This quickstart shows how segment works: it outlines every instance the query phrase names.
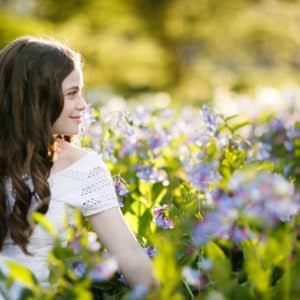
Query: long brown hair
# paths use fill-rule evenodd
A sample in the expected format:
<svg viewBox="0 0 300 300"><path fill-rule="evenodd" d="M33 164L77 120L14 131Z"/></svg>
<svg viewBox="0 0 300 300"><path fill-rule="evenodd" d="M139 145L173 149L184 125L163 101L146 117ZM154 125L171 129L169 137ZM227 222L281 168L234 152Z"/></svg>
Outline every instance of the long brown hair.
<svg viewBox="0 0 300 300"><path fill-rule="evenodd" d="M67 47L54 40L48 40L31 37L22 37L10 43L0 53L0 218L1 222L0 231L0 252L5 238L9 232L11 238L28 255L27 245L33 229L28 217L29 209L34 198L38 201L38 211L45 214L48 209L51 193L47 180L53 163L55 152L55 140L51 132L52 126L62 111L64 100L62 92L62 81L73 71L75 64L80 61L80 55ZM12 210L8 207L7 182L8 178L11 180L15 200ZM33 184L33 193L24 181L24 173L29 174Z"/></svg>

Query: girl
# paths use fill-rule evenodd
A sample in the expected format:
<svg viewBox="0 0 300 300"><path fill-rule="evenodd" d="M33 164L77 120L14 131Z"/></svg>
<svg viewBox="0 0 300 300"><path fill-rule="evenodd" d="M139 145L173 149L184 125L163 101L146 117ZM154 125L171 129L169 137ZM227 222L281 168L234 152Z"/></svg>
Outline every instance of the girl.
<svg viewBox="0 0 300 300"><path fill-rule="evenodd" d="M101 241L116 259L120 269L131 287L141 283L149 287L156 285L150 261L127 225L120 210L110 174L98 154L75 146L71 141L73 136L79 133L83 113L87 105L82 95L83 79L79 54L59 42L29 37L22 37L12 42L0 52L0 228L0 266L3 270L8 258L29 267L42 284L47 284L47 256L53 245L53 240L49 239L49 235L38 226L33 227L28 217L32 211L42 212L54 224L59 232L63 232L63 213L65 204L75 208L79 208L88 219Z"/></svg>

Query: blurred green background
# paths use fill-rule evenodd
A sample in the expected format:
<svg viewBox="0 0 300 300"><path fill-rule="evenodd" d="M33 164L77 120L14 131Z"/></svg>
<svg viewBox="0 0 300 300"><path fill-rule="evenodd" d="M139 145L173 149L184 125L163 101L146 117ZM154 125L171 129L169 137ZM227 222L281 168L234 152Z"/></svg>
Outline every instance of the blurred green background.
<svg viewBox="0 0 300 300"><path fill-rule="evenodd" d="M61 40L82 53L85 63L85 80L87 88L110 88L115 92L129 98L145 92L167 91L175 100L194 102L209 100L212 96L215 88L221 86L237 92L248 91L258 86L270 85L279 88L288 85L299 85L300 76L300 2L295 0L148 0L23 0L0 0L0 49L19 35L30 34L45 37L51 36Z"/></svg>

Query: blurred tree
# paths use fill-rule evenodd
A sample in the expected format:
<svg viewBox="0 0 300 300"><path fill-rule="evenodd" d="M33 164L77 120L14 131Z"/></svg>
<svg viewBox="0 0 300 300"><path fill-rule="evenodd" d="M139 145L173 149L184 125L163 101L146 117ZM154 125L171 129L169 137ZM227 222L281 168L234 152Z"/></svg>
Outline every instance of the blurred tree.
<svg viewBox="0 0 300 300"><path fill-rule="evenodd" d="M83 12L85 8L90 5L91 0L64 0L63 2L59 1L49 0L40 0L36 2L34 12L37 17L59 23L63 22L77 14Z"/></svg>
<svg viewBox="0 0 300 300"><path fill-rule="evenodd" d="M238 91L262 84L282 85L290 83L298 83L300 78L300 37L300 3L296 0L164 0L157 1L149 0L110 0L66 0L62 2L53 0L0 0L0 47L16 36L25 33L51 35L71 45L82 53L86 61L86 82L87 86L109 85L126 95L143 91L164 90L171 91L176 97L196 100L209 98L216 86L223 85Z"/></svg>

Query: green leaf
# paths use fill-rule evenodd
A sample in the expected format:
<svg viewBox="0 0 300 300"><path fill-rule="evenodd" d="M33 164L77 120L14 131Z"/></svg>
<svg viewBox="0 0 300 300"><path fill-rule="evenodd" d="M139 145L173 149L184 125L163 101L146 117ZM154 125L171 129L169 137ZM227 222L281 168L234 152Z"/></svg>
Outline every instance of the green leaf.
<svg viewBox="0 0 300 300"><path fill-rule="evenodd" d="M226 123L228 121L236 118L240 116L237 114L233 114L235 115L231 115L229 116L224 119Z"/></svg>
<svg viewBox="0 0 300 300"><path fill-rule="evenodd" d="M140 218L139 220L138 231L139 235L144 235L147 231L148 227L149 229L149 224L150 224L153 218L153 216L150 210L151 209L147 209Z"/></svg>
<svg viewBox="0 0 300 300"><path fill-rule="evenodd" d="M243 122L239 122L230 126L231 130L234 132L243 127L248 126L246 125L251 125L251 122L247 121L241 121Z"/></svg>
<svg viewBox="0 0 300 300"><path fill-rule="evenodd" d="M268 289L270 288L269 285L271 277L271 271L272 271L271 267L266 265L266 261L264 261L264 254L266 251L266 246L262 244L256 244L250 241L243 243L243 251L245 258L245 269L248 275L249 280L258 292L263 294L267 293Z"/></svg>
<svg viewBox="0 0 300 300"><path fill-rule="evenodd" d="M212 262L212 273L211 271L212 280L216 282L220 287L226 287L230 280L231 264L229 260L225 255L222 249L216 244L212 242L208 243L205 248L208 257Z"/></svg>
<svg viewBox="0 0 300 300"><path fill-rule="evenodd" d="M159 204L166 194L167 194L168 190L167 188L162 188L155 200L154 203L155 205L159 205Z"/></svg>
<svg viewBox="0 0 300 300"><path fill-rule="evenodd" d="M13 279L18 281L20 282L27 287L33 289L36 287L37 283L36 279L35 278L29 269L13 261L8 261L7 263L8 269L9 267L10 274Z"/></svg>
<svg viewBox="0 0 300 300"><path fill-rule="evenodd" d="M153 262L154 269L157 279L161 282L160 299L173 299L174 292L175 292L178 285L181 280L181 274L178 269L175 247L174 246L174 242L172 239L157 235L153 241L156 246L158 250L158 254L154 257Z"/></svg>
<svg viewBox="0 0 300 300"><path fill-rule="evenodd" d="M246 172L247 171L253 172L264 171L268 171L273 172L275 167L273 162L269 161L259 161L261 162L257 162L249 163L246 165L240 167L240 169Z"/></svg>
<svg viewBox="0 0 300 300"><path fill-rule="evenodd" d="M36 222L40 224L45 230L53 236L56 237L58 236L58 234L57 230L51 222L41 213L37 212L33 212L32 215L32 219Z"/></svg>

